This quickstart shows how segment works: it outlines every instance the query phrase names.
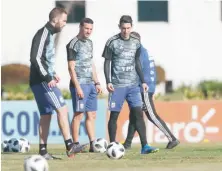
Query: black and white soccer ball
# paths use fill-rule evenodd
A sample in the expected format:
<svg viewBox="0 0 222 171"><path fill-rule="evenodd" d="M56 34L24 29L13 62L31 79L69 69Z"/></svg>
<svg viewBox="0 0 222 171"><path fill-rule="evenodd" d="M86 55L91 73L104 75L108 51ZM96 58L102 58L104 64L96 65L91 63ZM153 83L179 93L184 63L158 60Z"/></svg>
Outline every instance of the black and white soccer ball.
<svg viewBox="0 0 222 171"><path fill-rule="evenodd" d="M94 152L102 153L106 152L106 151L108 144L107 140L106 140L103 138L99 138L93 141L93 148Z"/></svg>
<svg viewBox="0 0 222 171"><path fill-rule="evenodd" d="M2 140L1 147L2 152L9 152L9 149L8 140L4 140L3 142Z"/></svg>
<svg viewBox="0 0 222 171"><path fill-rule="evenodd" d="M106 153L109 158L112 159L120 159L124 156L125 152L125 148L124 147L121 143L117 142L113 142L108 145Z"/></svg>
<svg viewBox="0 0 222 171"><path fill-rule="evenodd" d="M20 138L19 140L20 150L21 153L25 153L30 151L30 144L28 140L24 138Z"/></svg>
<svg viewBox="0 0 222 171"><path fill-rule="evenodd" d="M9 152L20 152L20 149L21 147L19 143L19 140L15 138L11 138L8 142L9 150Z"/></svg>
<svg viewBox="0 0 222 171"><path fill-rule="evenodd" d="M48 163L46 159L40 155L33 155L25 159L24 164L24 171L48 171L49 169Z"/></svg>

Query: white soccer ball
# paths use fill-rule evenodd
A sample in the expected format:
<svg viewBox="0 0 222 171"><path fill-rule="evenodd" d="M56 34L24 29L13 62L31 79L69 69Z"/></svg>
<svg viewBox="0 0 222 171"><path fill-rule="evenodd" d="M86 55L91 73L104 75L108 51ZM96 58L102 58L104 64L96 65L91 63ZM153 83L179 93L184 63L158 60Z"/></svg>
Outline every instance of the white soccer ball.
<svg viewBox="0 0 222 171"><path fill-rule="evenodd" d="M8 142L9 150L9 152L20 152L21 145L20 147L19 143L19 140L15 138L11 138Z"/></svg>
<svg viewBox="0 0 222 171"><path fill-rule="evenodd" d="M8 140L4 140L1 144L1 148L2 152L9 152Z"/></svg>
<svg viewBox="0 0 222 171"><path fill-rule="evenodd" d="M24 171L48 171L49 169L48 163L45 158L40 155L33 155L31 156L26 159L25 158L24 165Z"/></svg>
<svg viewBox="0 0 222 171"><path fill-rule="evenodd" d="M107 140L106 140L103 138L99 138L93 141L93 148L94 152L102 153L106 152L106 151L108 144Z"/></svg>
<svg viewBox="0 0 222 171"><path fill-rule="evenodd" d="M124 147L121 143L117 142L113 142L108 145L106 153L109 158L112 159L120 159L124 156L125 152L125 148Z"/></svg>
<svg viewBox="0 0 222 171"><path fill-rule="evenodd" d="M28 140L24 138L20 138L19 141L20 148L20 152L25 153L30 151L30 144Z"/></svg>

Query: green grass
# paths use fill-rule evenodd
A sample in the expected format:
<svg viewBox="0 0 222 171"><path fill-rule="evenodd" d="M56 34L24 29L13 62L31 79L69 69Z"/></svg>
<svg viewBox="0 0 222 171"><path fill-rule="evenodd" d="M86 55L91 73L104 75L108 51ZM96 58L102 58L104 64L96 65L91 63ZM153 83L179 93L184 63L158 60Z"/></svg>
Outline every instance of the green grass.
<svg viewBox="0 0 222 171"><path fill-rule="evenodd" d="M206 143L208 144L186 145L186 144L178 146L177 148L172 150L168 150L164 149L165 146L157 144L156 146L160 147L160 151L156 154L142 155L139 154L140 148L138 145L133 147L133 149L126 152L124 158L117 160L111 160L104 154L83 153L76 155L74 159L68 159L65 154L63 145L49 145L49 151L59 157L62 157L63 160L58 161L48 161L49 165L51 171L67 171L76 170L93 171L91 170L102 171L114 170L123 171L133 170L146 171L170 171L174 170L191 171L222 171L222 144L214 144ZM37 154L37 146L33 145L30 153L24 154L2 154L2 171L12 171L23 170L23 166L24 158L33 154Z"/></svg>

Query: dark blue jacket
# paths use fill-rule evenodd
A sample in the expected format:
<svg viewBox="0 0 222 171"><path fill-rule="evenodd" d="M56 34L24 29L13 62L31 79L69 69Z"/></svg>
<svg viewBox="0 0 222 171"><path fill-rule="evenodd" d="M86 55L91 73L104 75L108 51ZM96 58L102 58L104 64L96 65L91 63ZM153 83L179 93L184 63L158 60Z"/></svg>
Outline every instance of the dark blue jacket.
<svg viewBox="0 0 222 171"><path fill-rule="evenodd" d="M155 92L156 82L156 69L153 57L151 56L149 56L147 49L146 49L142 46L141 45L141 50L140 59L144 76L145 81L149 88L149 93L153 93Z"/></svg>

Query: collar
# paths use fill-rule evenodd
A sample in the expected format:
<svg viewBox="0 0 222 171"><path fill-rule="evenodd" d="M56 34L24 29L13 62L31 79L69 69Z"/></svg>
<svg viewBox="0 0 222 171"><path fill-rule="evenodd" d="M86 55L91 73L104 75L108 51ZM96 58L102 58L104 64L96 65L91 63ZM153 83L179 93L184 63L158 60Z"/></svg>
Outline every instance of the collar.
<svg viewBox="0 0 222 171"><path fill-rule="evenodd" d="M129 39L124 39L121 35L121 33L119 33L120 40L121 39L125 41L129 41L130 40L130 36Z"/></svg>
<svg viewBox="0 0 222 171"><path fill-rule="evenodd" d="M52 34L56 33L54 26L49 22L47 22L45 26L50 32Z"/></svg>

